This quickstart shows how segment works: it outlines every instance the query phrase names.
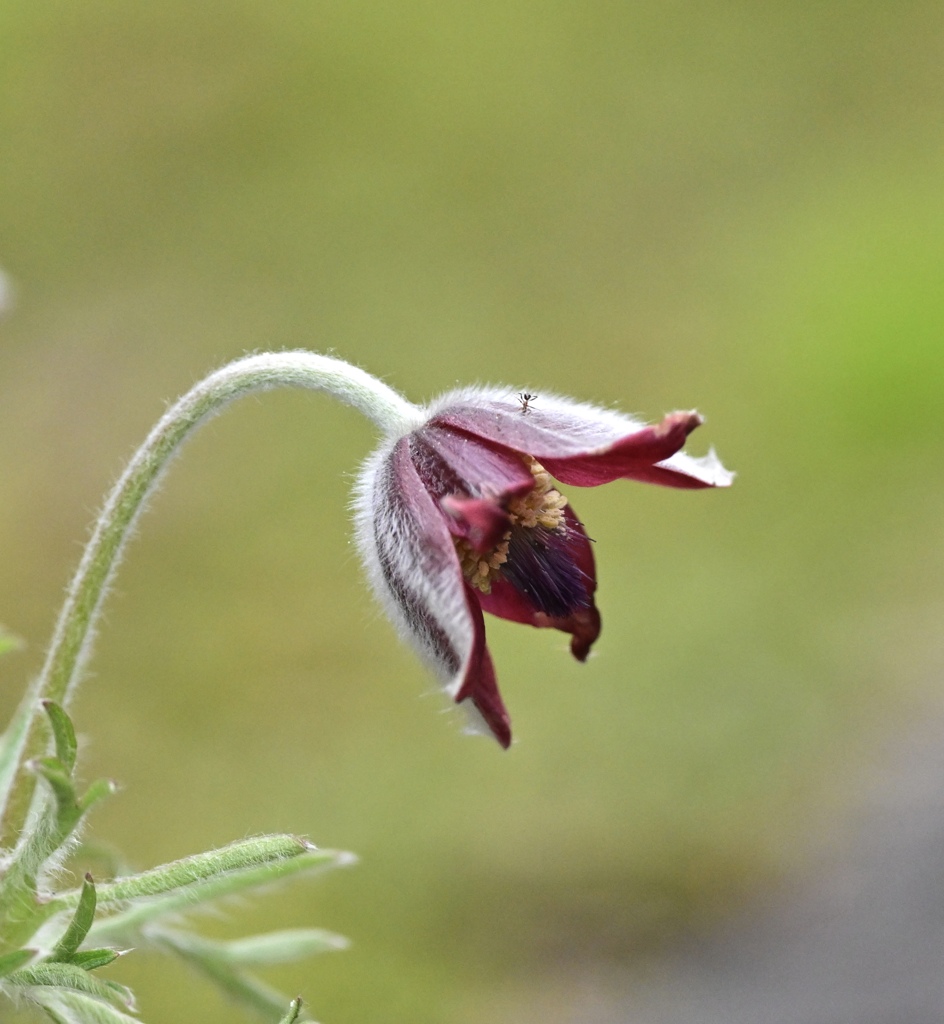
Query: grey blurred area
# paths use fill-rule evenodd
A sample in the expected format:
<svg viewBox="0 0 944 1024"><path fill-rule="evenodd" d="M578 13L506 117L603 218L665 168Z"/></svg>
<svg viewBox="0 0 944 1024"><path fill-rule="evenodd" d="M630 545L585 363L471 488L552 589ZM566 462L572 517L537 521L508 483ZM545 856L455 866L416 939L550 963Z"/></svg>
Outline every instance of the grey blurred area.
<svg viewBox="0 0 944 1024"><path fill-rule="evenodd" d="M815 857L806 874L757 902L713 933L688 938L620 991L593 996L573 1021L582 1024L876 1024L938 1024L944 1020L944 715L937 713L889 743L877 757L856 811Z"/></svg>

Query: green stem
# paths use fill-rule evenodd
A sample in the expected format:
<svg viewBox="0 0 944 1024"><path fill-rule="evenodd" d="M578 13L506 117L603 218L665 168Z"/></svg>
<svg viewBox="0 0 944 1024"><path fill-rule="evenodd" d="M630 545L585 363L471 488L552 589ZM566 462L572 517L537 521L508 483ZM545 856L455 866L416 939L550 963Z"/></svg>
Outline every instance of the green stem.
<svg viewBox="0 0 944 1024"><path fill-rule="evenodd" d="M406 433L419 423L419 410L379 380L341 360L305 351L260 354L237 360L209 375L178 400L157 423L109 494L67 594L42 671L29 690L4 738L6 754L0 767L0 844L15 842L23 829L35 791L35 777L25 765L47 748L48 730L40 702L49 699L67 708L91 650L96 625L107 590L133 526L159 480L185 439L201 424L233 400L245 394L284 387L298 387L326 391L367 415L388 435Z"/></svg>

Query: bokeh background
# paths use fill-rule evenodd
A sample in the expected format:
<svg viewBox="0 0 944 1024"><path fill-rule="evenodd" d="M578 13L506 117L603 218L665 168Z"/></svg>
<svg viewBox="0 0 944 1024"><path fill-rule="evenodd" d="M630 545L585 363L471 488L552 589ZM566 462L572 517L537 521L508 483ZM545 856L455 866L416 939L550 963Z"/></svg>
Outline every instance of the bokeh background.
<svg viewBox="0 0 944 1024"><path fill-rule="evenodd" d="M283 393L245 400L203 430L171 472L124 564L75 717L86 738L85 773L116 776L125 790L95 817L93 833L143 867L263 830L292 830L361 855L360 865L204 921L214 934L314 923L351 936L352 950L270 975L327 1021L579 1022L578 988L604 971L623 972L686 929L701 929L804 864L806 849L846 807L876 739L940 699L944 379L944 9L939 2L792 4L583 0L221 3L6 0L0 6L0 258L17 300L0 324L0 619L29 645L0 666L4 712L36 669L64 587L100 497L163 407L211 367L253 349L305 346L355 360L417 401L474 379L573 394L650 417L695 406L709 417L688 448L698 455L711 443L740 475L732 491L683 493L623 483L570 495L597 542L604 634L589 665L572 663L563 637L490 621L489 636L518 739L511 752L466 736L368 597L351 543L347 508L353 471L374 443L371 426L323 396ZM232 1021L235 1012L179 965L132 955L113 973L137 986L145 1020Z"/></svg>

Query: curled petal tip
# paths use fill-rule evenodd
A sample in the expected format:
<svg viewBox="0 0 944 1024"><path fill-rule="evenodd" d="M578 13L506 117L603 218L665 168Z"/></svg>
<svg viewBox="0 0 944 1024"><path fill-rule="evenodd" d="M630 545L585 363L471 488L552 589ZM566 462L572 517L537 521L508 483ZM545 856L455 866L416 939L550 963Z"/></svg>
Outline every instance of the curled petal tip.
<svg viewBox="0 0 944 1024"><path fill-rule="evenodd" d="M581 663L586 662L593 644L599 636L602 626L600 614L594 604L588 608L582 610L574 616L574 620L572 624L571 653Z"/></svg>
<svg viewBox="0 0 944 1024"><path fill-rule="evenodd" d="M736 472L729 470L723 465L714 448L711 447L706 455L700 462L710 476L714 487L727 487L731 485L736 477Z"/></svg>
<svg viewBox="0 0 944 1024"><path fill-rule="evenodd" d="M679 427L683 429L686 436L704 423L704 417L695 410L676 411L666 416L660 424L655 428L657 433L662 436L670 434Z"/></svg>

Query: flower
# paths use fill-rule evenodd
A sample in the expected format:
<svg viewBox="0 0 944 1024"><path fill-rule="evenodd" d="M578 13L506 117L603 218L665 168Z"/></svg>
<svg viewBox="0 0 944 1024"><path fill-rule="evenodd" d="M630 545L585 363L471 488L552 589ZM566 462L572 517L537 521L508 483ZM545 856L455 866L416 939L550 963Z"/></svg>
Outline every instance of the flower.
<svg viewBox="0 0 944 1024"><path fill-rule="evenodd" d="M573 656L584 662L600 632L601 622L594 600L596 573L591 543L578 516L551 480L567 485L594 486L624 478L682 488L727 487L733 478L712 452L698 460L681 451L687 435L704 421L696 412L674 412L655 425L646 425L625 415L556 396L521 394L489 387L451 392L422 410L415 425L387 439L362 468L355 504L358 543L373 586L402 634L428 663L456 703L470 702L473 720L485 725L504 748L511 744L510 719L500 695L485 638L483 611L517 622L569 632Z"/></svg>

